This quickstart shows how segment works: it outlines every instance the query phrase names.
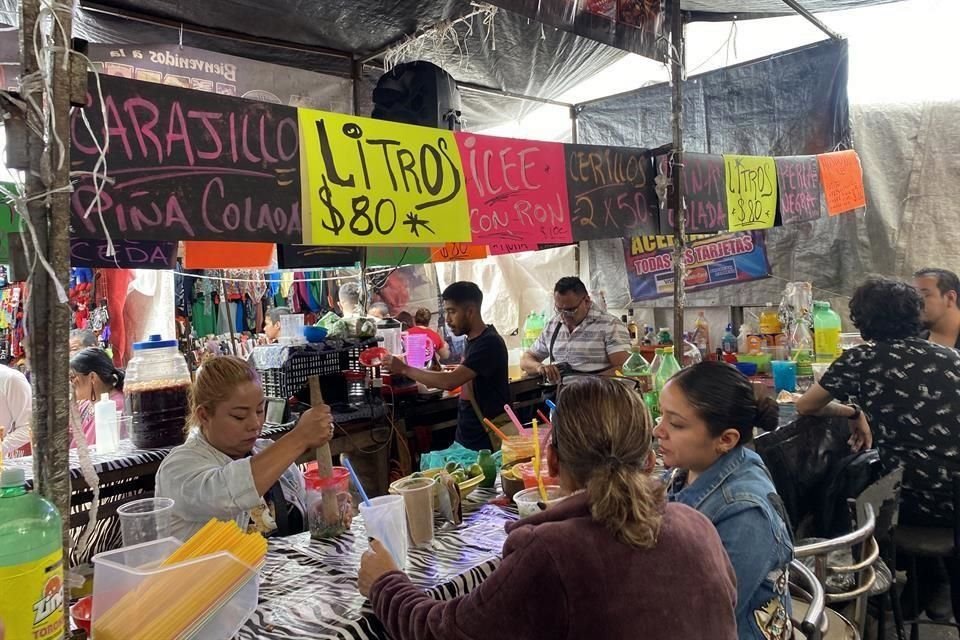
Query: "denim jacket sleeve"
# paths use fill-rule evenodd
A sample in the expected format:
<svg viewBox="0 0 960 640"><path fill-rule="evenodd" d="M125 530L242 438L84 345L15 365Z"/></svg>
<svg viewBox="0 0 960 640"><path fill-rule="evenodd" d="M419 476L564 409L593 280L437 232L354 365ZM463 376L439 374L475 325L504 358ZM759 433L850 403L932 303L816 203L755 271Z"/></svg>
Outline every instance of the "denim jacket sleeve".
<svg viewBox="0 0 960 640"><path fill-rule="evenodd" d="M757 507L744 510L735 509L731 516L717 521L715 525L736 573L738 592L738 618L741 618L741 609L752 605L747 600L754 594L770 572L770 558L777 556L775 547L776 542L769 523L761 508ZM769 535L757 535L761 532L769 532Z"/></svg>
<svg viewBox="0 0 960 640"><path fill-rule="evenodd" d="M737 596L736 615L741 638L773 638L780 637L760 630L757 615L774 600L783 599L784 594L779 592L785 585L777 585L771 577L779 575L792 555L789 541L780 539L782 534L761 504L752 505L742 499L734 503L729 504L718 513L714 523L735 571L737 582Z"/></svg>

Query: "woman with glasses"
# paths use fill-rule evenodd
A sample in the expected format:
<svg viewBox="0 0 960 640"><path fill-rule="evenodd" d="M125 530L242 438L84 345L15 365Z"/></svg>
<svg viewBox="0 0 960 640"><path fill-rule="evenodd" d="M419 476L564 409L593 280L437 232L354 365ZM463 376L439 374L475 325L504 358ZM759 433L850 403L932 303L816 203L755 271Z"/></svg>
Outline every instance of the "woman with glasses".
<svg viewBox="0 0 960 640"><path fill-rule="evenodd" d="M522 356L521 367L527 374L541 376L551 383L558 383L563 376L569 374L611 374L623 366L630 354L630 339L626 328L619 319L595 307L583 282L577 277L564 277L556 283L554 294L556 315L547 325L534 344Z"/></svg>
<svg viewBox="0 0 960 640"><path fill-rule="evenodd" d="M451 601L437 601L408 580L379 541L374 540L362 559L358 585L362 594L367 595L390 637L400 640L436 638L487 639L584 638L666 640L733 640L736 636L734 575L716 532L705 517L685 505L666 503L663 486L649 475L654 463L651 420L639 395L611 379L596 377L575 381L561 391L553 432L555 439L546 452L551 475L557 475L567 498L544 512L508 525L502 563L475 591Z"/></svg>

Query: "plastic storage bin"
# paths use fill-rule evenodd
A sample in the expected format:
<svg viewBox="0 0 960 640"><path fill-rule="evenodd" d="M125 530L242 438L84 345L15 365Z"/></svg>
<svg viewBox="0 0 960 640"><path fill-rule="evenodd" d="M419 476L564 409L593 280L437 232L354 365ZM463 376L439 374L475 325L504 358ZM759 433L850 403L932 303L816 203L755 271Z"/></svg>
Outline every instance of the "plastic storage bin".
<svg viewBox="0 0 960 640"><path fill-rule="evenodd" d="M220 552L166 567L159 565L183 544L173 537L97 554L94 558L94 576L92 628L94 640L125 640L154 630L169 639L196 638L206 640L231 640L256 608L258 601L258 567L248 567L228 552ZM237 575L222 597L198 615L191 618L189 624L177 625L181 621L186 621L183 598L196 602L196 588L208 585L211 577ZM126 611L125 619L137 619L139 627L122 629L118 635L109 631L111 608L119 603ZM152 624L173 624L163 630L151 629ZM202 595L209 595L212 591L204 591Z"/></svg>

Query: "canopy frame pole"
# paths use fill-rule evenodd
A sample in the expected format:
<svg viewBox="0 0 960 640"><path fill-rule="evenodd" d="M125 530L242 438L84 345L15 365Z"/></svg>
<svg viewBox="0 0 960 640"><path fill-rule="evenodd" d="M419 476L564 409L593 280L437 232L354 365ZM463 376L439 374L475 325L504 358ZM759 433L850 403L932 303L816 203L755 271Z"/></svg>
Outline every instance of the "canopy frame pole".
<svg viewBox="0 0 960 640"><path fill-rule="evenodd" d="M685 48L684 43L684 24L679 0L673 0L670 4L671 35L669 52L672 92L672 126L673 148L671 155L671 186L669 192L669 200L675 216L673 267L674 267L674 354L678 361L682 363L683 350L684 312L686 295L684 277L685 271L684 258L686 246L686 210L684 206L683 181L683 92Z"/></svg>
<svg viewBox="0 0 960 640"><path fill-rule="evenodd" d="M799 0L782 0L782 2L792 9L798 14L822 31L832 39L837 40L844 40L844 37L831 29L821 20L814 14L800 4Z"/></svg>

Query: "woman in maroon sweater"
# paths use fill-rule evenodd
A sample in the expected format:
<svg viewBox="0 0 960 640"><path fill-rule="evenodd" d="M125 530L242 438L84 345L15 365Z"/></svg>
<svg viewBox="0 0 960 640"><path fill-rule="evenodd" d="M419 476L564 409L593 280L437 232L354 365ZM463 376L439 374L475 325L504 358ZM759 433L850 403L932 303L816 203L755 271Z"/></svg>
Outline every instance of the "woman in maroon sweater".
<svg viewBox="0 0 960 640"><path fill-rule="evenodd" d="M548 458L551 475L559 475L561 486L571 496L547 511L508 525L502 563L482 585L466 596L445 602L436 601L410 582L377 540L362 559L359 586L394 640L461 639L465 640L499 638L522 639L736 640L734 574L715 529L705 517L683 504L666 504L663 487L649 476L654 460L651 449L652 423L639 395L614 379L589 378L567 386L560 396Z"/></svg>

